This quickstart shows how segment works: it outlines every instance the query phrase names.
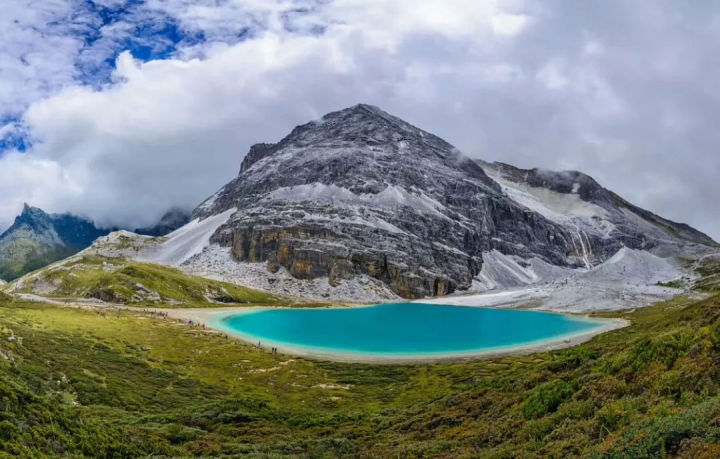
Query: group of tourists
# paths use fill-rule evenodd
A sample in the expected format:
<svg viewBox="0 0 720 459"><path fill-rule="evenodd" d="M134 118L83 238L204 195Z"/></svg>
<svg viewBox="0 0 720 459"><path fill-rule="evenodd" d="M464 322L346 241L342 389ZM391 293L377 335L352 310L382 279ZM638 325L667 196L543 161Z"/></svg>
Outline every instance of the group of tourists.
<svg viewBox="0 0 720 459"><path fill-rule="evenodd" d="M271 353L273 354L277 354L278 352L278 348L276 347L271 347ZM261 341L258 341L257 345L253 346L259 349L262 349L262 346Z"/></svg>

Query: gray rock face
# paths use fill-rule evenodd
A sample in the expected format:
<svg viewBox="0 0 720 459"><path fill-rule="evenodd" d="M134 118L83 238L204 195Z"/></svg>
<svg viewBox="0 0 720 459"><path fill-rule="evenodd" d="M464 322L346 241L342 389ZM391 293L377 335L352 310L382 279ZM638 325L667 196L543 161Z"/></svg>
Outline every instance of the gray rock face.
<svg viewBox="0 0 720 459"><path fill-rule="evenodd" d="M261 144L253 146L243 162L239 176L198 207L192 218L204 218L234 208L239 210L213 236L212 241L231 247L236 257L244 261L267 261L272 269L282 264L297 278L328 276L331 282L339 282L355 274L363 273L386 282L395 292L406 297L441 295L468 288L482 267L482 253L493 249L525 257L537 256L555 265L578 266L583 265L579 236L565 227L514 201L504 194L500 185L488 176L478 164L441 139L371 106L357 105L296 128L277 144Z"/></svg>
<svg viewBox="0 0 720 459"><path fill-rule="evenodd" d="M525 204L577 233L586 244L588 262L593 265L600 263L623 247L648 251L665 256L701 250L707 247L716 247L717 243L703 233L685 224L673 222L633 205L596 182L592 177L577 171L552 171L537 169L522 169L503 163L477 162L502 186L506 195L520 204Z"/></svg>
<svg viewBox="0 0 720 459"><path fill-rule="evenodd" d="M360 104L297 127L277 144L255 144L242 162L240 175L199 206L193 213L193 218L205 218L234 208L238 211L212 235L212 241L231 248L238 261L266 262L273 273L282 265L295 277L305 279L327 276L332 286L361 273L383 281L397 294L411 298L442 295L469 288L483 265L483 254L495 249L504 254L538 258L555 266L581 267L603 262L624 245L638 249L690 243L713 244L712 240L689 227L670 222L633 206L598 185L592 178L579 173L544 173L470 160L450 144L375 107ZM545 190L536 196L511 188L512 184L532 190Z"/></svg>

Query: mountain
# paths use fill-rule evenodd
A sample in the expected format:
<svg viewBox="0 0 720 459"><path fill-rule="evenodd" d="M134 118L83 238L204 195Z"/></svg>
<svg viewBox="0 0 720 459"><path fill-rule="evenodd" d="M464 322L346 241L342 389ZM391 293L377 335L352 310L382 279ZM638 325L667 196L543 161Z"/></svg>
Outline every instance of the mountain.
<svg viewBox="0 0 720 459"><path fill-rule="evenodd" d="M378 280L403 297L416 298L472 289L489 254L501 254L527 266L530 259L546 266L588 269L610 258L623 247L648 251L660 256L675 255L716 245L709 237L683 224L674 223L630 204L583 174L525 171L506 165L472 161L447 142L373 106L361 104L326 115L322 119L299 126L279 142L253 145L242 162L239 175L193 211L194 222L222 216L223 223L212 233L210 242L229 248L237 261L266 262L271 273L284 268L296 279L327 278L332 286L360 275Z"/></svg>
<svg viewBox="0 0 720 459"><path fill-rule="evenodd" d="M12 280L32 271L74 254L90 246L95 239L108 234L116 229L107 229L97 228L91 220L68 213L60 214L49 214L40 209L25 204L23 211L16 219L13 225L0 236L0 278ZM163 236L186 224L189 220L191 213L179 208L170 208L156 225L134 230L139 234L151 236Z"/></svg>
<svg viewBox="0 0 720 459"><path fill-rule="evenodd" d="M614 253L619 246L648 251L664 257L701 250L706 247L717 247L717 243L705 234L685 224L673 222L634 205L597 183L592 177L577 171L553 171L538 169L521 169L501 162L489 163L478 159L478 163L502 188L504 193L515 202L543 215L547 218L576 232L579 241L585 243L583 249L585 266L589 268L605 261L608 248ZM598 246L606 248L601 252L597 251Z"/></svg>
<svg viewBox="0 0 720 459"><path fill-rule="evenodd" d="M166 212L161 218L159 222L154 226L135 229L134 232L138 234L152 236L164 236L188 223L190 219L190 212L180 208L175 207Z"/></svg>
<svg viewBox="0 0 720 459"><path fill-rule="evenodd" d="M109 231L97 228L90 220L70 214L48 214L42 210L25 204L23 211L15 220L14 224L10 228L0 235L0 278L7 280L12 280L24 274L71 255L87 247L98 237L108 234Z"/></svg>
<svg viewBox="0 0 720 459"><path fill-rule="evenodd" d="M517 202L537 211L554 221L558 221L567 225L569 217L581 230L603 236L608 230L627 247L643 249L653 249L664 243L679 243L683 241L711 246L718 245L709 236L683 223L677 223L663 218L628 202L613 192L601 186L592 177L577 171L551 171L539 169L522 169L500 162L488 163L478 159L478 163L502 186L505 193Z"/></svg>
<svg viewBox="0 0 720 459"><path fill-rule="evenodd" d="M279 142L253 145L242 162L238 176L197 207L186 224L159 238L121 231L99 239L82 253L178 267L185 273L253 287L283 295L324 300L375 302L445 295L460 291L481 293L490 290L521 288L501 295L472 299L482 305L533 304L557 310L588 310L643 306L678 294L676 286L689 285L694 275L679 258L697 259L719 247L710 237L684 224L672 222L629 203L585 174L573 171L553 172L469 159L447 142L373 106L360 104L297 127ZM170 212L158 229L144 229L149 234L164 234L187 217Z"/></svg>

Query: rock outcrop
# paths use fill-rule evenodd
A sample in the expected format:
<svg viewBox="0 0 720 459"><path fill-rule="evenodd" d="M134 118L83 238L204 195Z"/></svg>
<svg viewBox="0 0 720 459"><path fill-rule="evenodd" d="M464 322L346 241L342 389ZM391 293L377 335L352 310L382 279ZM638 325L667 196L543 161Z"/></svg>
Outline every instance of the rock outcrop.
<svg viewBox="0 0 720 459"><path fill-rule="evenodd" d="M237 211L212 237L212 241L231 248L238 261L267 262L270 270L283 266L296 278L328 277L334 284L361 273L383 281L399 294L411 298L446 294L469 288L483 265L482 253L494 250L526 258L537 257L556 266L583 267L590 253L602 260L621 247L622 241L606 242L598 235L580 232L512 200L480 165L443 140L369 105L357 105L298 127L278 143L254 145L243 161L240 175L195 209L193 218L205 218L236 207Z"/></svg>

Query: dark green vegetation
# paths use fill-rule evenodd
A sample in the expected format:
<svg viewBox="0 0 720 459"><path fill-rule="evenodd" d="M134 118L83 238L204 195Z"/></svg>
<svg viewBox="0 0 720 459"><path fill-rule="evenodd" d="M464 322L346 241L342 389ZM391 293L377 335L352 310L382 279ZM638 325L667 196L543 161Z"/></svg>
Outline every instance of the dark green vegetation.
<svg viewBox="0 0 720 459"><path fill-rule="evenodd" d="M657 284L656 285L664 287L668 287L672 288L681 289L685 288L686 286L685 282L682 280L672 280L674 281L661 282L663 281L657 282Z"/></svg>
<svg viewBox="0 0 720 459"><path fill-rule="evenodd" d="M701 291L713 293L720 293L720 255L708 257L702 260L697 269L698 273L702 276L695 284L695 288Z"/></svg>
<svg viewBox="0 0 720 459"><path fill-rule="evenodd" d="M378 366L309 361L266 352L214 333L130 311L113 312L2 302L0 315L0 449L8 456L68 455L116 456L173 455L337 456L600 457L718 457L720 445L720 294L701 300L686 296L624 315L634 325L598 337L586 344L565 350L526 356L472 362L406 366ZM706 275L716 275L715 268L704 264Z"/></svg>
<svg viewBox="0 0 720 459"><path fill-rule="evenodd" d="M288 300L264 292L227 283L187 275L176 269L158 265L127 261L123 259L88 255L66 263L61 266L48 268L34 275L34 279L27 281L19 291L29 293L41 292L51 297L95 298L108 302L141 305L163 303L170 307L198 307L215 305L221 303L284 304Z"/></svg>
<svg viewBox="0 0 720 459"><path fill-rule="evenodd" d="M19 239L3 244L2 250L2 257L4 261L0 266L0 278L8 281L19 277L26 273L43 267L53 262L65 258L73 253L60 247L44 246L33 241L25 239Z"/></svg>

